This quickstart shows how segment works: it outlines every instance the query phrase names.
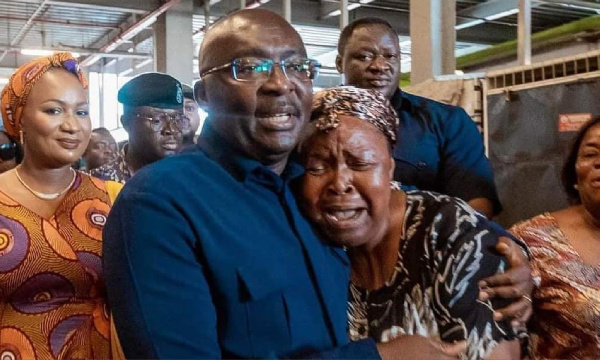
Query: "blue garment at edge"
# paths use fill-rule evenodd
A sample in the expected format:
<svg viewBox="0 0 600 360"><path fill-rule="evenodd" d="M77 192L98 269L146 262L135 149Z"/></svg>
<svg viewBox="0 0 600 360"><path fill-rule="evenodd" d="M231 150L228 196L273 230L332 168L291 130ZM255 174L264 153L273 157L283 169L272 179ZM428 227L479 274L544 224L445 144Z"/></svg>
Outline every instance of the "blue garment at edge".
<svg viewBox="0 0 600 360"><path fill-rule="evenodd" d="M393 154L396 163L394 179L400 182L404 190L416 189L433 191L470 201L475 198L488 198L492 203L496 214L502 211L494 182L492 168L485 154L482 137L474 122L462 108L445 104L397 90L391 100L392 105L398 114L400 122L397 134L397 145Z"/></svg>
<svg viewBox="0 0 600 360"><path fill-rule="evenodd" d="M259 163L233 154L230 147L207 123L194 151L160 161L143 169L127 183L113 207L104 230L104 265L109 301L125 355L129 358L195 359L301 357L336 358L379 358L374 340L368 340L349 344L346 331L347 321L346 312L349 275L349 263L343 250L322 244L299 211L288 183L303 173L302 166L289 163L281 177Z"/></svg>

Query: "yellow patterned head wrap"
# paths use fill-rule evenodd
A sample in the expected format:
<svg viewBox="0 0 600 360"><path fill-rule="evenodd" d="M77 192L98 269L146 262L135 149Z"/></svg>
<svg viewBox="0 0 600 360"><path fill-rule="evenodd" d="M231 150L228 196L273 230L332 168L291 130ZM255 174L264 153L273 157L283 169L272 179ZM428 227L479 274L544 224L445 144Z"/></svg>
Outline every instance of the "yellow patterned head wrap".
<svg viewBox="0 0 600 360"><path fill-rule="evenodd" d="M12 138L18 138L22 123L22 113L28 97L35 83L48 71L53 68L62 68L76 75L83 87L87 89L87 80L79 68L78 61L69 53L63 52L35 59L20 67L11 77L8 83L4 88L1 95L1 113L5 130Z"/></svg>

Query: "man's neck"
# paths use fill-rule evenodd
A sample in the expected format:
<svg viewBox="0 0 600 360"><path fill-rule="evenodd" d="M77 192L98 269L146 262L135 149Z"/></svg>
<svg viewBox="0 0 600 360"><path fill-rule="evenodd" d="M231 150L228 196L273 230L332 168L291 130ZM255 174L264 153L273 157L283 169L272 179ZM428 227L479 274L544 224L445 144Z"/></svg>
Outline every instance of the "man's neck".
<svg viewBox="0 0 600 360"><path fill-rule="evenodd" d="M270 170L279 175L281 175L285 169L285 168L287 164L288 158L287 156L284 160L273 164L266 165Z"/></svg>

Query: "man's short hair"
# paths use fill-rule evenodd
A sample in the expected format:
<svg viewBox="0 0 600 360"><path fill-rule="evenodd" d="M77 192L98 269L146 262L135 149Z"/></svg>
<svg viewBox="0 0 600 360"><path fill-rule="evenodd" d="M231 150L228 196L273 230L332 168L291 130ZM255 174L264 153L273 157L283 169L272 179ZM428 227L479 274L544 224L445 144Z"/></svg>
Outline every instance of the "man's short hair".
<svg viewBox="0 0 600 360"><path fill-rule="evenodd" d="M344 28L341 33L338 43L338 54L343 56L346 46L355 29L362 26L373 25L380 25L388 28L392 34L394 34L397 39L398 35L397 32L390 23L383 19L371 17L368 17L355 20Z"/></svg>
<svg viewBox="0 0 600 360"><path fill-rule="evenodd" d="M92 133L96 133L101 135L105 135L112 136L112 135L108 129L104 127L99 127L92 130Z"/></svg>

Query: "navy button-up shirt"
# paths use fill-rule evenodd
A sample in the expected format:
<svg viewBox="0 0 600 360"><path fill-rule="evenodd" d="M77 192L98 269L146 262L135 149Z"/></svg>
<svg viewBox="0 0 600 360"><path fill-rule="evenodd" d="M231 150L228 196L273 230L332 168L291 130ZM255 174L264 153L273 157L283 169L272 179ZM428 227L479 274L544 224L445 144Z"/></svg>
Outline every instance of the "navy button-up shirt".
<svg viewBox="0 0 600 360"><path fill-rule="evenodd" d="M373 340L348 344L346 328L347 289L349 278L349 263L342 250L322 243L299 211L288 183L303 173L301 165L290 162L280 177L258 162L239 155L207 123L199 140L197 149L146 167L127 183L111 211L104 233L104 262L109 300L125 355L130 358L162 358L175 359L267 357L379 358Z"/></svg>
<svg viewBox="0 0 600 360"><path fill-rule="evenodd" d="M488 198L493 204L495 213L499 213L501 209L493 177L492 168L485 154L482 138L474 122L462 108L441 103L397 90L391 100L392 105L398 114L400 120L397 136L397 143L393 155L396 163L394 180L399 181L405 190L416 189L433 191L460 198L467 201L477 198Z"/></svg>

